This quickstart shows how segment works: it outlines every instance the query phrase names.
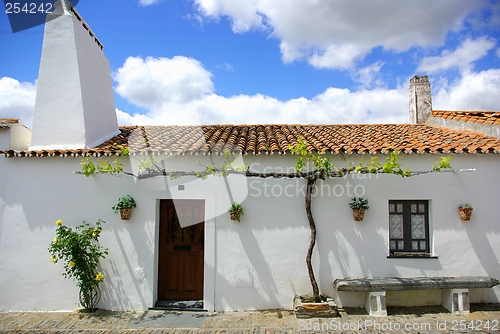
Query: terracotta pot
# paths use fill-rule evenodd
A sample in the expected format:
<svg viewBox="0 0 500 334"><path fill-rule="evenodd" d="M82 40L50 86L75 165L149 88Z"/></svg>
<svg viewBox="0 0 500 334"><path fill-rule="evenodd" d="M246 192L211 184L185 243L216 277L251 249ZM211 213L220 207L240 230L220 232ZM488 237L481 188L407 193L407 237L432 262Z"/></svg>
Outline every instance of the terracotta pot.
<svg viewBox="0 0 500 334"><path fill-rule="evenodd" d="M120 208L120 215L122 220L129 220L131 215L131 212L132 208Z"/></svg>
<svg viewBox="0 0 500 334"><path fill-rule="evenodd" d="M236 213L230 212L230 219L236 221L238 221L237 217L238 218Z"/></svg>
<svg viewBox="0 0 500 334"><path fill-rule="evenodd" d="M460 214L460 218L465 221L470 221L473 209L474 208L460 207L459 210Z"/></svg>
<svg viewBox="0 0 500 334"><path fill-rule="evenodd" d="M363 209L353 209L353 216L355 221L363 221L364 217L365 210Z"/></svg>

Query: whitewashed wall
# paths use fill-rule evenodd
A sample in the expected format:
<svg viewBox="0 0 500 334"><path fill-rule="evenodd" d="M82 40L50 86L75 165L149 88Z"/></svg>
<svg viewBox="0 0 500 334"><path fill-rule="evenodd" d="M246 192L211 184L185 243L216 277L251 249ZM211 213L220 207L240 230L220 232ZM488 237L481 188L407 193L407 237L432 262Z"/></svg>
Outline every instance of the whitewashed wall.
<svg viewBox="0 0 500 334"><path fill-rule="evenodd" d="M205 304L207 309L228 310L291 308L293 295L310 293L305 257L309 238L309 229L304 208L304 180L262 180L248 179L242 187L241 180L230 180L228 184L237 201L243 201L245 212L241 223L232 222L226 212L230 202L226 183L220 178L205 181L186 179L167 182L163 179L135 182L132 178L105 176L87 177L71 173L80 169L79 158L22 158L8 159L1 157L0 162L0 294L0 311L71 310L78 308L78 291L73 281L62 278L62 264L51 264L47 249L55 233L55 221L61 218L66 225L76 226L83 220L93 222L100 218L106 221L100 243L111 250L109 256L101 262L106 277L102 287L103 297L99 307L117 310L146 309L154 304L156 291L156 239L158 231L158 198L197 198L206 199ZM454 168L478 168L474 173L439 173L403 179L392 175L366 176L366 179L350 178L318 182L319 195L313 198L313 212L318 228L318 239L313 261L322 294L335 297L345 306L360 306L363 302L360 295L346 293L336 296L332 283L332 279L345 277L486 275L500 278L500 223L496 212L500 189L500 180L495 176L500 160L498 155L453 155L452 164ZM430 228L432 232L434 259L388 259L388 199L430 199ZM111 210L119 196L131 194L138 202L130 221L122 221ZM358 195L369 198L371 207L363 222L354 222L348 202L356 189ZM260 157L246 156L245 160L257 170L270 166L295 165L292 157L266 156ZM402 164L415 170L426 170L438 159L438 155L402 156ZM471 302L499 302L500 288L471 291ZM166 168L192 170L198 157L167 158ZM459 218L457 206L467 201L475 207L471 222L462 222ZM135 278L135 271L142 267L147 275L142 281ZM333 160L340 166L346 163L337 155ZM185 184L185 191L177 190L177 184Z"/></svg>

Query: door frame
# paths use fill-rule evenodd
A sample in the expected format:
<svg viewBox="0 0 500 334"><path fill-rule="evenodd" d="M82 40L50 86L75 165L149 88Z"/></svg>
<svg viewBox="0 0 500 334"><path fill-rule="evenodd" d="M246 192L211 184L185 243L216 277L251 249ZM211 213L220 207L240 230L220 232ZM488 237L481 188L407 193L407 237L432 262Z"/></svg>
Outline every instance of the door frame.
<svg viewBox="0 0 500 334"><path fill-rule="evenodd" d="M160 215L160 199L181 200L204 200L205 206L204 219L205 217L204 254L203 295L203 309L211 312L215 311L215 231L216 221L215 214L216 194L215 190L202 190L198 189L188 190L189 189L181 190L180 191L177 186L169 188L171 196L162 197L156 199L155 239L154 244L154 272L153 297L151 304L153 307L158 298L158 279L159 257L159 237Z"/></svg>

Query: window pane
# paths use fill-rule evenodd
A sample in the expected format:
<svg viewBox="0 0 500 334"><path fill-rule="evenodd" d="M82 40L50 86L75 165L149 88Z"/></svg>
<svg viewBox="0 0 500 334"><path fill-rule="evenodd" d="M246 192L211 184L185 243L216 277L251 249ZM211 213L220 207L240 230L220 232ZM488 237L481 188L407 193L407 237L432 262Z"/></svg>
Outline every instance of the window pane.
<svg viewBox="0 0 500 334"><path fill-rule="evenodd" d="M391 215L390 216L390 239L399 239L403 238L403 215L397 215L393 214Z"/></svg>
<svg viewBox="0 0 500 334"><path fill-rule="evenodd" d="M419 250L418 241L412 241L412 250L417 251Z"/></svg>
<svg viewBox="0 0 500 334"><path fill-rule="evenodd" d="M396 249L396 241L392 240L390 242L390 249Z"/></svg>
<svg viewBox="0 0 500 334"><path fill-rule="evenodd" d="M403 204L399 203L395 206L397 206L397 211L398 213L402 213L403 211Z"/></svg>
<svg viewBox="0 0 500 334"><path fill-rule="evenodd" d="M425 239L425 216L423 215L411 215L411 221L412 239Z"/></svg>
<svg viewBox="0 0 500 334"><path fill-rule="evenodd" d="M425 213L425 205L423 204L419 204L419 213Z"/></svg>
<svg viewBox="0 0 500 334"><path fill-rule="evenodd" d="M402 249L400 250L404 249L404 243L401 239L399 242L398 240L398 249Z"/></svg>
<svg viewBox="0 0 500 334"><path fill-rule="evenodd" d="M395 211L395 205L393 204L389 204L389 211L390 213L394 213Z"/></svg>
<svg viewBox="0 0 500 334"><path fill-rule="evenodd" d="M426 250L426 242L424 241L420 241L420 250Z"/></svg>
<svg viewBox="0 0 500 334"><path fill-rule="evenodd" d="M417 213L417 205L415 204L411 204L411 213Z"/></svg>

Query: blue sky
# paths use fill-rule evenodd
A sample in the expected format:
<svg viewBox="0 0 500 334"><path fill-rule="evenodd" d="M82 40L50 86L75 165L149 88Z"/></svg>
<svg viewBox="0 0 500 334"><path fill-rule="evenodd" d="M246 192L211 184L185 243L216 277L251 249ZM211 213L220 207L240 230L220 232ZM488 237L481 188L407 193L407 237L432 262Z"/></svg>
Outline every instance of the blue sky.
<svg viewBox="0 0 500 334"><path fill-rule="evenodd" d="M80 0L76 8L104 45L111 68L119 124L269 123L403 123L408 121L408 81L414 75L429 75L432 86L434 109L459 110L500 110L500 2L491 0L382 0L376 1L354 0L140 0L100 1ZM36 83L43 36L43 26L12 34L6 13L0 14L0 117L19 117L26 125L31 126L36 90Z"/></svg>

